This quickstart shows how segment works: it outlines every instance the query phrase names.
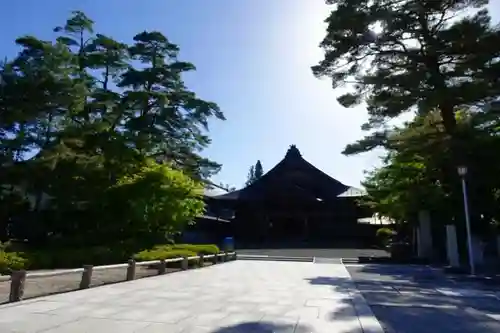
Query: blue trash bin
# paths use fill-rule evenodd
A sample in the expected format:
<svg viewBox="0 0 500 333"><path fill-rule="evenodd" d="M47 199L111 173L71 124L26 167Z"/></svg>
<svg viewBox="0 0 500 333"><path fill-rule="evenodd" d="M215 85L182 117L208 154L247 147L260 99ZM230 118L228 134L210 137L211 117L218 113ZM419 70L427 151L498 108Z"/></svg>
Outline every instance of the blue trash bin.
<svg viewBox="0 0 500 333"><path fill-rule="evenodd" d="M226 251L230 252L234 251L234 241L233 237L226 237L224 238L223 247L224 251Z"/></svg>

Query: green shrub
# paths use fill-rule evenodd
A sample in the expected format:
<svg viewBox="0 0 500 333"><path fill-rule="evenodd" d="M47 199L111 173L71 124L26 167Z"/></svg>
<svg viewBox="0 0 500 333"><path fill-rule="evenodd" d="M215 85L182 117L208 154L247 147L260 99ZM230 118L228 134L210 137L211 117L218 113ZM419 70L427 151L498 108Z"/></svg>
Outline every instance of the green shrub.
<svg viewBox="0 0 500 333"><path fill-rule="evenodd" d="M155 245L153 248L153 250L170 251L172 250L172 245Z"/></svg>
<svg viewBox="0 0 500 333"><path fill-rule="evenodd" d="M109 221L109 230L114 227L116 233L134 234L138 239L142 239L147 242L152 242L158 239L172 236L185 229L195 218L203 213L205 205L203 201L203 184L194 180L187 174L167 164L159 164L151 159L147 159L135 173L129 173L120 178L117 183L106 191L105 204L99 203L99 207L105 207L105 215L114 217Z"/></svg>
<svg viewBox="0 0 500 333"><path fill-rule="evenodd" d="M91 264L95 266L120 263L125 263L131 256L138 261L148 261L175 258L186 256L196 256L199 254L209 255L221 252L216 245L199 245L183 244L177 245L161 244L134 254L134 250L119 244L107 246L97 246L82 248L54 248L39 250L29 250L22 252L17 252L17 257L22 260L22 268L31 269L75 268L81 267L86 264ZM0 250L4 255L16 257L16 252L6 252ZM0 261L0 270L5 269L10 266ZM17 261L12 264L16 265Z"/></svg>
<svg viewBox="0 0 500 333"><path fill-rule="evenodd" d="M178 244L171 247L174 249L183 250L187 250L200 254L208 255L220 253L220 250L218 246L213 244L203 244L199 245L193 244Z"/></svg>
<svg viewBox="0 0 500 333"><path fill-rule="evenodd" d="M24 258L18 253L14 252L8 252L0 251L0 274L9 274L13 270L18 270L25 269L28 261Z"/></svg>
<svg viewBox="0 0 500 333"><path fill-rule="evenodd" d="M81 267L86 264L99 265L113 264L126 262L130 256L130 255L127 251L116 248L104 246L95 246L91 247L78 249L64 248L58 248L24 252L22 255L28 259L28 268L33 269L69 268L76 268Z"/></svg>
<svg viewBox="0 0 500 333"><path fill-rule="evenodd" d="M209 255L219 253L219 248L215 245L208 244L206 245L181 244L177 245L157 245L150 249L141 251L135 254L133 258L138 261L151 261L184 257L194 257L200 254ZM189 260L189 267L195 267L199 266L199 259ZM179 262L168 263L168 266L173 268L180 267L181 263Z"/></svg>
<svg viewBox="0 0 500 333"><path fill-rule="evenodd" d="M188 257L197 256L197 253L188 250L180 249L168 250L164 250L155 248L150 250L144 250L138 253L133 255L133 258L138 261L151 261L156 260L167 259L178 258L186 256Z"/></svg>
<svg viewBox="0 0 500 333"><path fill-rule="evenodd" d="M377 229L376 236L380 245L384 246L384 247L388 245L391 239L395 233L392 229L384 227Z"/></svg>

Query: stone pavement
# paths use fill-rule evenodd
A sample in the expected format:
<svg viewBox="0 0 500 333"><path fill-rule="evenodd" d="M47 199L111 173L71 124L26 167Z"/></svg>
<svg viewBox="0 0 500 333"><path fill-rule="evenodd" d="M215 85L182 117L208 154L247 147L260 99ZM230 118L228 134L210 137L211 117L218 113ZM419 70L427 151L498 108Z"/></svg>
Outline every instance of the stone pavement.
<svg viewBox="0 0 500 333"><path fill-rule="evenodd" d="M439 270L423 266L375 265L346 265L358 289L364 296L377 318L382 324L387 333L416 333L429 332L450 333L454 332L467 333L487 333L500 332L500 291L491 286L448 278Z"/></svg>
<svg viewBox="0 0 500 333"><path fill-rule="evenodd" d="M118 332L122 333L135 332L149 333L153 332L170 333L251 333L378 333L382 330L363 298L353 287L353 283L345 267L340 264L324 264L300 262L235 261L202 269L186 271L79 291L39 298L18 303L0 306L0 333L7 333L79 333L84 332L99 333Z"/></svg>
<svg viewBox="0 0 500 333"><path fill-rule="evenodd" d="M238 254L247 255L266 255L271 256L294 257L338 258L347 258L370 257L385 257L389 255L387 251L378 249L373 249L367 248L363 249L359 248L278 248L274 249L270 248L267 249L263 248L256 248L254 249L238 249Z"/></svg>
<svg viewBox="0 0 500 333"><path fill-rule="evenodd" d="M82 273L71 273L62 275L46 277L32 278L28 278L26 282L24 295L25 299L58 293L78 290ZM97 270L93 272L91 286L94 287L112 283L123 282L126 278L126 267L124 268L115 268L103 270ZM8 303L10 288L10 281L0 281L0 304ZM136 266L136 277L140 278L157 275L157 269L149 269L145 266ZM169 273L180 270L179 268L168 268Z"/></svg>

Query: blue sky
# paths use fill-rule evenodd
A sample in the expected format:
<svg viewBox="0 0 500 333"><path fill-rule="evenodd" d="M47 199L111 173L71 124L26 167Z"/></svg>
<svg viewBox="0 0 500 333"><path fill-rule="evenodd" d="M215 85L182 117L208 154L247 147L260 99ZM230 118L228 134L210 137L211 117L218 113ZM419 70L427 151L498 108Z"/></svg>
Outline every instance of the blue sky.
<svg viewBox="0 0 500 333"><path fill-rule="evenodd" d="M2 5L2 16L0 34L1 56L12 56L18 51L12 41L20 35L33 34L41 38L52 38L52 27L63 24L71 10L82 10L96 22L95 31L110 35L119 40L128 42L137 33L144 30L159 30L181 47L181 58L196 65L197 71L185 78L188 86L203 98L217 102L228 120L212 122L210 130L213 143L205 153L209 157L223 164L222 171L213 179L239 187L243 185L250 166L260 159L266 172L284 156L289 145L296 144L306 159L333 177L349 185L358 186L363 177L363 170L377 166L379 151L353 157L346 157L340 154L345 145L361 137L360 125L365 122L366 113L363 107L344 109L334 99L342 92L331 90L329 81L314 79L309 66L316 64L322 54L318 44L324 35L325 27L323 21L329 11L323 0L145 0L141 1L123 0L50 0L46 1L32 0L17 1L7 0Z"/></svg>

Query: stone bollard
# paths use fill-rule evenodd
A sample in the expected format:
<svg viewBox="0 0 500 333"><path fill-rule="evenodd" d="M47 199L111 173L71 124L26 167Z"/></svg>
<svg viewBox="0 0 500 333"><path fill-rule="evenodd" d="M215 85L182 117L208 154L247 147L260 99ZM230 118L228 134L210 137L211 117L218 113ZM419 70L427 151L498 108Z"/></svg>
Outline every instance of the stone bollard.
<svg viewBox="0 0 500 333"><path fill-rule="evenodd" d="M235 251L233 254L233 260L237 260L237 254Z"/></svg>
<svg viewBox="0 0 500 333"><path fill-rule="evenodd" d="M161 261L160 259L160 262L158 266L158 275L162 275L166 273L166 261L162 259Z"/></svg>
<svg viewBox="0 0 500 333"><path fill-rule="evenodd" d="M128 261L128 265L127 269L126 278L127 281L130 281L135 279L136 265L136 263L134 259L129 259Z"/></svg>
<svg viewBox="0 0 500 333"><path fill-rule="evenodd" d="M229 255L227 251L225 251L223 255L222 260L224 262L228 262L229 260Z"/></svg>
<svg viewBox="0 0 500 333"><path fill-rule="evenodd" d="M79 288L82 289L86 289L90 287L92 277L93 269L93 265L84 265L81 279Z"/></svg>
<svg viewBox="0 0 500 333"><path fill-rule="evenodd" d="M24 290L26 278L26 271L22 270L18 271L13 271L11 275L11 282L10 289L9 302L16 302L22 300L24 294Z"/></svg>
<svg viewBox="0 0 500 333"><path fill-rule="evenodd" d="M218 254L214 254L213 258L212 256L212 261L213 265L217 264L218 260Z"/></svg>
<svg viewBox="0 0 500 333"><path fill-rule="evenodd" d="M181 263L181 270L187 270L189 265L189 261L188 257L184 256L186 257L183 257L183 259Z"/></svg>
<svg viewBox="0 0 500 333"><path fill-rule="evenodd" d="M204 266L204 254L199 254L199 267L203 268Z"/></svg>
<svg viewBox="0 0 500 333"><path fill-rule="evenodd" d="M460 265L458 246L456 232L456 227L453 225L446 225L446 251L448 260L448 264L452 267L459 267Z"/></svg>

